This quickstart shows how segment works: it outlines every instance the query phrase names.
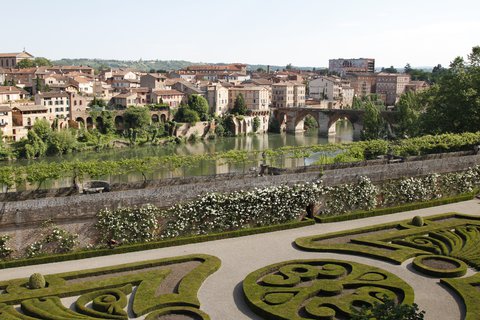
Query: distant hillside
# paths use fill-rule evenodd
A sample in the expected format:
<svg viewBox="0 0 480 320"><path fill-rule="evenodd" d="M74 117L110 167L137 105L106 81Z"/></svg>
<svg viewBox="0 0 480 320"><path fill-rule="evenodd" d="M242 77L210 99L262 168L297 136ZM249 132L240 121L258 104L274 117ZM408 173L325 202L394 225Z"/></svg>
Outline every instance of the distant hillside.
<svg viewBox="0 0 480 320"><path fill-rule="evenodd" d="M103 68L129 68L141 71L160 70L167 70L167 71L180 69L194 64L196 64L192 62L179 60L173 60L169 61L165 60L149 60L145 61L141 60L135 61L92 59L63 59L59 60L52 61L53 64L58 65L72 65L77 66L81 65L85 66L89 66L96 69Z"/></svg>
<svg viewBox="0 0 480 320"><path fill-rule="evenodd" d="M89 66L96 69L105 68L129 68L141 71L160 70L164 70L168 71L177 70L192 65L200 64L223 65L226 63L216 63L214 64L210 63L194 62L179 60L139 60L137 61L125 60L89 59L83 58L78 59L64 59L51 61L55 65L60 65ZM267 69L267 65L247 65L248 70L257 70L258 68ZM281 70L285 68L285 66L270 66L270 70L274 71L277 70ZM294 67L303 70L311 70L313 67ZM316 69L322 69L321 67Z"/></svg>

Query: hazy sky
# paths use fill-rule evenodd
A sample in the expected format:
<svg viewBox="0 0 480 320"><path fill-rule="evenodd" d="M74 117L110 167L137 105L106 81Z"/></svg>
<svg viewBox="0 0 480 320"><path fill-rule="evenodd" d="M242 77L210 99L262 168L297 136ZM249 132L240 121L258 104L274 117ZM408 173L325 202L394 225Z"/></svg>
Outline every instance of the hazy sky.
<svg viewBox="0 0 480 320"><path fill-rule="evenodd" d="M20 1L6 1L1 4L3 31L0 38L0 52L20 52L24 47L35 56L44 56L51 59L66 58L89 58L183 60L199 62L241 62L253 64L285 65L289 63L298 66L328 66L328 58L371 57L376 59L376 66L395 66L402 67L408 62L413 66L448 65L457 55L466 56L474 45L480 45L480 0L404 0L400 1L382 0L204 0L81 0L24 0Z"/></svg>

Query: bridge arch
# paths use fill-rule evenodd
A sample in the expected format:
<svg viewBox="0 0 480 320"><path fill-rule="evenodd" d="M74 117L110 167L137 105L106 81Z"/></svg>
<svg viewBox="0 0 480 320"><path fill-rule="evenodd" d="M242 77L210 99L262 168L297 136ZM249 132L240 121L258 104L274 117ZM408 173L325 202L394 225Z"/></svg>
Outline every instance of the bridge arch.
<svg viewBox="0 0 480 320"><path fill-rule="evenodd" d="M92 117L87 117L86 120L86 125L87 129L92 129L94 126Z"/></svg>
<svg viewBox="0 0 480 320"><path fill-rule="evenodd" d="M275 117L281 124L285 123L286 132L304 132L304 120L307 115L310 115L315 118L319 126L319 134L323 136L332 135L336 133L336 122L342 119L348 120L352 125L354 134L354 138L359 138L360 134L363 129L363 110L337 109L324 109L312 107L306 107L302 108L281 108L275 110Z"/></svg>
<svg viewBox="0 0 480 320"><path fill-rule="evenodd" d="M125 129L124 118L123 116L119 115L117 115L114 120L115 126L118 131L124 130Z"/></svg>

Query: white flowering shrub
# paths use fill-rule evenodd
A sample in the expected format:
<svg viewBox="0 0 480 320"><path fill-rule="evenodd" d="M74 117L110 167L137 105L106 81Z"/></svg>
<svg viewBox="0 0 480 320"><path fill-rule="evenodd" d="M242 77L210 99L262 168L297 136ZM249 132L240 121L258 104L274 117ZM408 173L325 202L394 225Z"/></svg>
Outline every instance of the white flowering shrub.
<svg viewBox="0 0 480 320"><path fill-rule="evenodd" d="M193 201L174 206L165 212L167 222L160 235L161 239L187 235L195 235L227 231L250 227L264 226L283 223L298 219L305 211L309 204L317 202L323 190L321 183L307 183L300 185L288 186L284 185L276 187L256 188L250 191L243 191L225 194L211 193L204 195Z"/></svg>
<svg viewBox="0 0 480 320"><path fill-rule="evenodd" d="M10 248L7 244L7 242L12 238L8 235L3 235L1 236L0 237L0 259L8 258L13 252L14 250Z"/></svg>
<svg viewBox="0 0 480 320"><path fill-rule="evenodd" d="M377 204L377 197L379 192L378 188L374 185L368 177L363 177L362 175L357 183L347 184L331 187L325 187L324 194L325 192L323 207L321 213L323 215L333 215L340 214L357 210L367 210L375 208Z"/></svg>
<svg viewBox="0 0 480 320"><path fill-rule="evenodd" d="M399 180L388 183L383 186L383 205L388 206L413 202L426 201L441 197L440 183L439 174L433 174L425 177L412 177Z"/></svg>
<svg viewBox="0 0 480 320"><path fill-rule="evenodd" d="M158 231L158 219L160 216L160 210L152 205L146 205L142 207L126 208L120 208L112 211L107 209L102 210L97 213L97 222L95 226L99 232L103 242L113 240L123 243L146 242L155 239Z"/></svg>
<svg viewBox="0 0 480 320"><path fill-rule="evenodd" d="M452 195L472 192L474 189L480 185L480 165L475 167L471 168L464 172L455 172L446 174L442 176L441 183L441 187L443 195Z"/></svg>
<svg viewBox="0 0 480 320"><path fill-rule="evenodd" d="M66 253L72 251L78 243L77 239L78 235L67 231L56 226L52 225L46 225L44 231L41 235L41 239L27 246L26 251L26 257L31 258L41 255L47 254L62 253Z"/></svg>

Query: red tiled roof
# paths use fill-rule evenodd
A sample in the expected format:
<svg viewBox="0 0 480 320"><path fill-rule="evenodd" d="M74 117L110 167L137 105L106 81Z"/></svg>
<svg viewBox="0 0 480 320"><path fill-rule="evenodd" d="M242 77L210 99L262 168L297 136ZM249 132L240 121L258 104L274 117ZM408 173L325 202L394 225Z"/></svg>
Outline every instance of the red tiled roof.
<svg viewBox="0 0 480 320"><path fill-rule="evenodd" d="M176 90L156 90L152 92L156 94L157 95L184 95L183 93Z"/></svg>
<svg viewBox="0 0 480 320"><path fill-rule="evenodd" d="M24 94L28 94L25 90L12 86L0 86L0 94L17 93Z"/></svg>
<svg viewBox="0 0 480 320"><path fill-rule="evenodd" d="M12 108L15 109L16 109L20 111L20 112L33 111L45 111L45 112L49 109L45 106L37 105L19 105Z"/></svg>
<svg viewBox="0 0 480 320"><path fill-rule="evenodd" d="M46 98L63 97L69 97L69 94L68 94L64 92L44 92L39 94L39 96L42 98Z"/></svg>

